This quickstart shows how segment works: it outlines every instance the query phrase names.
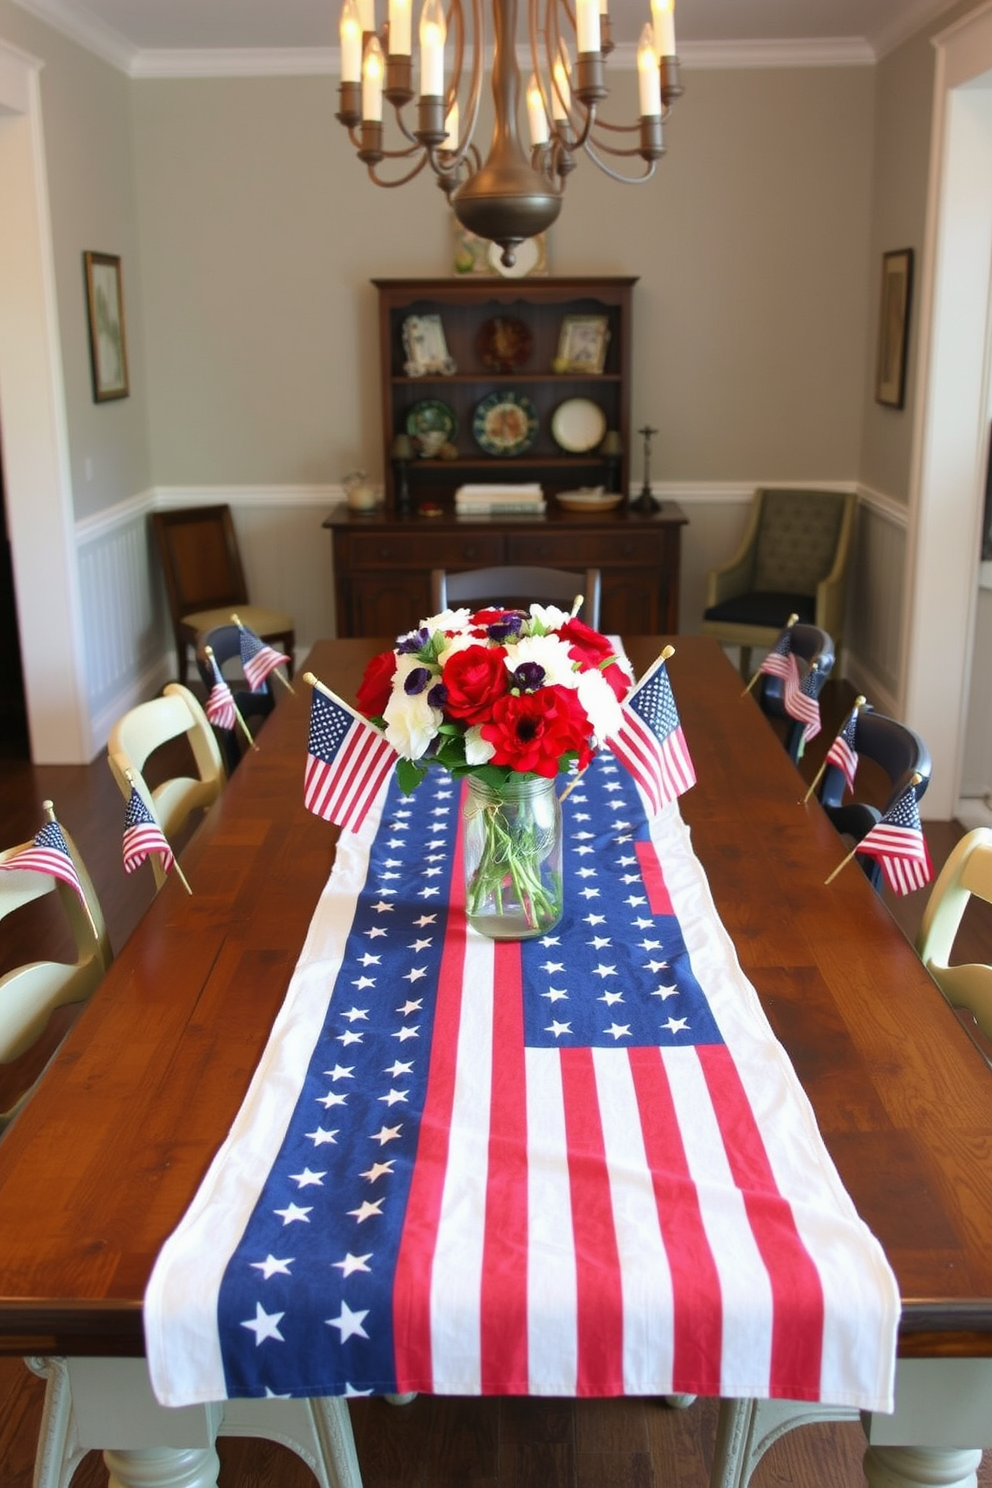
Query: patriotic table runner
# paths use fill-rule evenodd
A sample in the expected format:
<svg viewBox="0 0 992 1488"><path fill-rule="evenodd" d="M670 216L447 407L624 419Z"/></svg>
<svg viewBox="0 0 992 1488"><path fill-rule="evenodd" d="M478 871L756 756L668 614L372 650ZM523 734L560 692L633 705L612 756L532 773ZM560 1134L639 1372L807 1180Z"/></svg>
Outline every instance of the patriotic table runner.
<svg viewBox="0 0 992 1488"><path fill-rule="evenodd" d="M410 798L388 783L357 834L344 833L289 991L241 1111L188 1212L158 1258L145 1301L146 1352L156 1396L167 1406L243 1396L420 1392L555 1395L673 1394L796 1399L891 1411L899 1293L881 1248L859 1218L823 1146L811 1108L738 963L675 802L649 823L632 777L608 755L599 756L565 803L566 914L556 931L530 943L494 943L465 929L458 783L433 773Z"/></svg>

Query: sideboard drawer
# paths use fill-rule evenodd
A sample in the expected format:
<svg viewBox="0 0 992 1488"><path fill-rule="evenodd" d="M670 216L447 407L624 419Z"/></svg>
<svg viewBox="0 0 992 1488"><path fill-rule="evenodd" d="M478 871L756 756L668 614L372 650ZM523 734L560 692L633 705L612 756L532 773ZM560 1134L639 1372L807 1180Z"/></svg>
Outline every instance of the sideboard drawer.
<svg viewBox="0 0 992 1488"><path fill-rule="evenodd" d="M546 565L567 568L621 566L627 565L643 567L661 563L665 534L640 528L622 532L591 532L583 530L570 530L564 525L526 535L508 535L506 561L510 563Z"/></svg>
<svg viewBox="0 0 992 1488"><path fill-rule="evenodd" d="M403 530L394 534L352 533L349 539L349 554L351 566L356 569L411 568L436 568L484 567L505 562L504 538L502 534L488 531L477 533L416 533Z"/></svg>

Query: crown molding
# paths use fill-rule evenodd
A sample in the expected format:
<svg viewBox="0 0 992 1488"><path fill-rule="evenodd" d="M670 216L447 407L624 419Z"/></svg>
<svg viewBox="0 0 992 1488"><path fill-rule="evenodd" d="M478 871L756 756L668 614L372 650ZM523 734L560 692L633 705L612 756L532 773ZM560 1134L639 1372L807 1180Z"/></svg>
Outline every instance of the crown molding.
<svg viewBox="0 0 992 1488"><path fill-rule="evenodd" d="M869 66L876 62L876 54L871 44L863 37L838 37L700 42L679 42L679 59L687 68L719 70L818 67ZM636 57L636 49L631 47L631 55Z"/></svg>
<svg viewBox="0 0 992 1488"><path fill-rule="evenodd" d="M876 58L880 60L936 19L954 4L957 0L903 0L903 7L896 20L872 36L871 41Z"/></svg>
<svg viewBox="0 0 992 1488"><path fill-rule="evenodd" d="M85 49L129 76L138 51L119 32L99 21L88 12L63 0L13 0L16 4L79 44Z"/></svg>
<svg viewBox="0 0 992 1488"><path fill-rule="evenodd" d="M285 49L147 50L135 54L127 71L135 78L192 78L338 75L339 53L338 47ZM860 38L682 43L680 47L680 60L687 68L719 70L806 67L872 66L876 57L868 42ZM609 57L611 70L636 70L636 42L619 43ZM531 67L529 47L518 47L518 62L525 71Z"/></svg>

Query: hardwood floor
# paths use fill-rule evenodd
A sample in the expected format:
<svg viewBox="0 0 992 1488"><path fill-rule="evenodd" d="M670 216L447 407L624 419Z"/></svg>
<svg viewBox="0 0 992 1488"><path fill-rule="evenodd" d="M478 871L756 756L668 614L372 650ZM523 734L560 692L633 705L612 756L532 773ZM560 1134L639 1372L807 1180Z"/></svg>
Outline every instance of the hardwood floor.
<svg viewBox="0 0 992 1488"><path fill-rule="evenodd" d="M701 1399L682 1412L655 1401L465 1400L421 1397L408 1406L395 1408L380 1400L351 1403L365 1488L624 1488L706 1488L712 1457L717 1403ZM126 877L119 861L123 803L102 755L90 767L38 767L6 759L0 768L0 842L7 845L27 840L41 826L41 801L52 798L59 816L74 836L97 887L115 950L119 950L153 897L150 868ZM864 1438L857 1423L831 1423L792 1432L771 1448L753 1478L754 1488L859 1488ZM0 1486L29 1488L44 1387L17 1359L0 1359ZM310 1472L287 1449L258 1441L220 1440L221 1488L313 1488ZM7 929L0 947L0 971L38 953L27 949L27 934L46 935L55 955L69 954L69 940L56 914L44 909L24 934ZM824 727L800 766L804 778L810 781L854 695L844 682L830 682L822 700ZM986 905L971 905L962 934L965 956L992 962L992 913ZM924 824L936 871L962 832L957 823ZM927 898L924 891L902 900L886 895L890 910L911 939ZM99 1453L89 1453L76 1475L73 1488L102 1488L108 1478ZM979 1488L992 1488L992 1456L979 1470ZM865 766L858 790L882 789Z"/></svg>

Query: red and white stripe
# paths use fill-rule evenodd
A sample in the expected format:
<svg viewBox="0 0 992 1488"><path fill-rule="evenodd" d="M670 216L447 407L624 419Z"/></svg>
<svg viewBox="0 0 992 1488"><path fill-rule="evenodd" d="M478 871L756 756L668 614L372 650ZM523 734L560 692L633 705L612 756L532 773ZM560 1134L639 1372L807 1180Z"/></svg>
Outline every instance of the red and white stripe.
<svg viewBox="0 0 992 1488"><path fill-rule="evenodd" d="M311 812L346 829L358 832L371 805L388 776L397 758L396 751L382 733L356 717L330 763L308 753L304 782L304 804Z"/></svg>
<svg viewBox="0 0 992 1488"><path fill-rule="evenodd" d="M852 1358L875 1380L885 1371L884 1347L872 1358L850 1290L862 1291L871 1312L871 1285L851 1273L851 1234L861 1223L838 1203L839 1183L797 1098L787 1060L764 1056L745 1081L732 1046L667 1049L524 1049L519 944L489 942L458 930L457 914L440 974L428 1096L397 1266L393 1323L398 1390L579 1396L649 1393L760 1394L796 1399L849 1399ZM652 869L652 910L669 895L657 862ZM865 1274L876 1284L880 1265L865 1246ZM730 969L722 947L709 954L721 977ZM743 1019L743 1042L753 1061L754 1028ZM890 1287L890 1331L899 1305ZM481 1196L466 1202L466 1184Z"/></svg>
<svg viewBox="0 0 992 1488"><path fill-rule="evenodd" d="M663 739L659 739L644 721L631 711L625 708L623 724L617 734L607 741L612 752L629 771L642 789L649 803L652 815L657 815L664 806L695 784L696 775L681 726L677 727Z"/></svg>
<svg viewBox="0 0 992 1488"><path fill-rule="evenodd" d="M900 895L916 891L930 882L932 877L932 865L925 839L920 831L879 822L858 845L856 852L876 859L890 888Z"/></svg>

